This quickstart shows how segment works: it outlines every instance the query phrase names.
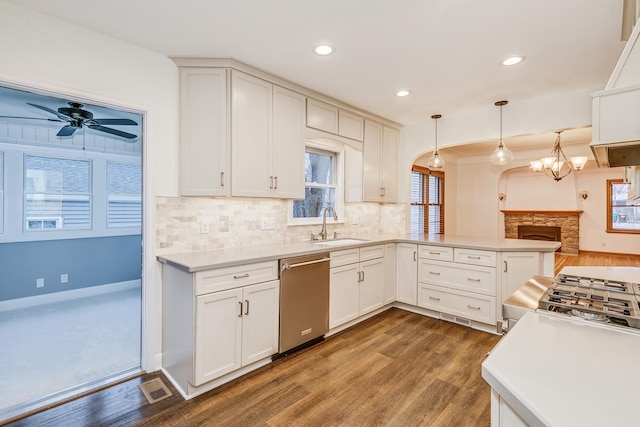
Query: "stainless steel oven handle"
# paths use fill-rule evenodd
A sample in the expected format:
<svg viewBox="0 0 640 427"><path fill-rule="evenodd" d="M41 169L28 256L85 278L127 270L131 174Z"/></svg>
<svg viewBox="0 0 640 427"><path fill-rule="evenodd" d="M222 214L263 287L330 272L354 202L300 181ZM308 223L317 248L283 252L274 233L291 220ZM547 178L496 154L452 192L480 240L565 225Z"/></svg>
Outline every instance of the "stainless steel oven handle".
<svg viewBox="0 0 640 427"><path fill-rule="evenodd" d="M327 257L316 260L310 261L292 264L288 264L286 263L281 266L281 270L283 271L294 268L324 262L330 261L330 258Z"/></svg>

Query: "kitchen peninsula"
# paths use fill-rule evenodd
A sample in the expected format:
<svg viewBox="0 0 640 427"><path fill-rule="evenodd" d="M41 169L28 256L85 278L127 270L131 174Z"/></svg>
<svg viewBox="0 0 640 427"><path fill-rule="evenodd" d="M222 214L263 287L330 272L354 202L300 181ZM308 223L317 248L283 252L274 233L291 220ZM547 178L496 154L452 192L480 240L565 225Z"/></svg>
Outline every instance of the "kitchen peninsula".
<svg viewBox="0 0 640 427"><path fill-rule="evenodd" d="M278 295L280 291L279 259L329 252L331 266L329 331L327 337L391 307L395 307L494 333L500 332L502 324L501 303L512 288L516 288L533 275L553 275L555 250L560 246L559 242L471 237L448 235L425 236L399 235L364 235L332 240L284 242L258 246L161 255L156 258L163 264L163 314L164 318L163 357L163 370L185 398L191 398L267 364L278 351L277 336ZM258 325L249 326L250 317L243 318L242 307L248 309L249 305L264 314ZM251 302L251 292L260 290L265 298ZM366 265L376 265L371 274L365 273ZM244 329L261 327L259 335ZM229 300L218 308L213 307L223 298ZM249 336L260 336L261 342L252 341Z"/></svg>

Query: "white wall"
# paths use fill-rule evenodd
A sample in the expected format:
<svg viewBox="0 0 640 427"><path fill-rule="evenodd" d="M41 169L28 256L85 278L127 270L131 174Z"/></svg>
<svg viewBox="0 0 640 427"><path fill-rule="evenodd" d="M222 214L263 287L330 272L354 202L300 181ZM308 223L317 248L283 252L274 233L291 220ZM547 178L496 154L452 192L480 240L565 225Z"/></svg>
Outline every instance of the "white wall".
<svg viewBox="0 0 640 427"><path fill-rule="evenodd" d="M159 367L161 314L160 309L160 273L155 257L155 195L177 195L178 187L177 163L178 153L177 137L178 95L177 69L172 62L164 56L27 10L0 0L0 83L19 85L63 95L67 94L99 103L104 103L145 112L144 151L145 221L144 226L145 248L152 248L145 252L144 295L145 330L144 335L146 352L142 366L149 371Z"/></svg>

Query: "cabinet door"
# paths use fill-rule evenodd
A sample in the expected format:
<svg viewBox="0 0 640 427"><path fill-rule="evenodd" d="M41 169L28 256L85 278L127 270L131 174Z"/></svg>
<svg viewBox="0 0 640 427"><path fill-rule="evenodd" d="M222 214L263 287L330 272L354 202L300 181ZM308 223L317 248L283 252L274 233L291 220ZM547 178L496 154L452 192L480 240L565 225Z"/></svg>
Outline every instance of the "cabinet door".
<svg viewBox="0 0 640 427"><path fill-rule="evenodd" d="M343 110L339 110L339 115L338 134L345 137L359 141L363 141L363 136L364 134L363 129L364 121L363 117L353 113Z"/></svg>
<svg viewBox="0 0 640 427"><path fill-rule="evenodd" d="M363 155L363 164L363 195L364 201L380 201L382 192L380 184L380 177L382 161L381 160L381 151L383 135L383 126L377 123L365 119L365 129Z"/></svg>
<svg viewBox="0 0 640 427"><path fill-rule="evenodd" d="M193 68L180 68L180 195L193 196L229 196L228 175L228 124L227 69Z"/></svg>
<svg viewBox="0 0 640 427"><path fill-rule="evenodd" d="M306 126L328 132L329 133L338 134L338 108L334 106L312 98L307 98Z"/></svg>
<svg viewBox="0 0 640 427"><path fill-rule="evenodd" d="M383 202L393 202L397 201L398 190L397 173L397 160L399 133L396 129L390 128L385 126L383 133L381 178L382 198Z"/></svg>
<svg viewBox="0 0 640 427"><path fill-rule="evenodd" d="M397 274L396 299L397 301L413 305L417 305L417 244L398 243L397 248Z"/></svg>
<svg viewBox="0 0 640 427"><path fill-rule="evenodd" d="M361 279L359 283L359 315L363 315L383 306L384 280L384 258L380 258L360 263Z"/></svg>
<svg viewBox="0 0 640 427"><path fill-rule="evenodd" d="M242 360L243 366L268 357L278 352L279 301L279 280L244 287L243 292Z"/></svg>
<svg viewBox="0 0 640 427"><path fill-rule="evenodd" d="M501 273L501 290L502 294L499 300L502 302L512 294L528 280L533 276L541 274L540 267L540 254L537 252L501 252L501 262L499 266Z"/></svg>
<svg viewBox="0 0 640 427"><path fill-rule="evenodd" d="M384 269L383 301L385 305L391 303L396 300L396 256L397 258L396 244L385 244Z"/></svg>
<svg viewBox="0 0 640 427"><path fill-rule="evenodd" d="M241 367L241 342L242 326L241 307L242 289L234 289L226 291L208 294L196 298L195 352L195 362L194 385L197 386Z"/></svg>
<svg viewBox="0 0 640 427"><path fill-rule="evenodd" d="M274 85L273 94L273 147L271 155L272 165L270 176L274 176L274 189L278 198L304 199L305 194L304 178L305 166L304 118L305 112L305 97L297 93Z"/></svg>
<svg viewBox="0 0 640 427"><path fill-rule="evenodd" d="M270 159L272 104L272 84L249 75L233 70L232 75L232 139L231 143L232 155L232 195L250 197L268 197L274 184L273 179L270 175Z"/></svg>
<svg viewBox="0 0 640 427"><path fill-rule="evenodd" d="M359 292L358 275L359 271L358 264L351 264L330 269L330 304L329 327L333 328L354 319L358 317L359 301Z"/></svg>

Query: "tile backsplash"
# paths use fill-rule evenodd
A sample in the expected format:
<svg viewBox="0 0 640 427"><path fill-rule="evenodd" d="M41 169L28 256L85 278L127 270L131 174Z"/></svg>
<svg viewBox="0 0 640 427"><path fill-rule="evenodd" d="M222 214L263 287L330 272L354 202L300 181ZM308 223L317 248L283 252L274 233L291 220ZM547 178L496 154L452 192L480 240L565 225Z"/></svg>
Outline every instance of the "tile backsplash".
<svg viewBox="0 0 640 427"><path fill-rule="evenodd" d="M276 242L281 243L309 239L310 233L319 234L320 225L298 226L287 226L288 204L286 200L270 199L183 197L156 197L156 230L157 254L197 251L265 244ZM406 234L406 209L404 204L350 203L346 203L344 223L330 224L326 227L331 236L335 231L340 235L349 236L386 233L395 234ZM274 218L275 229L262 231L262 222L263 218ZM201 228L204 221L209 227L208 233L203 234Z"/></svg>

